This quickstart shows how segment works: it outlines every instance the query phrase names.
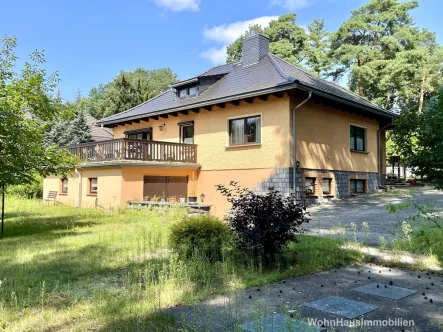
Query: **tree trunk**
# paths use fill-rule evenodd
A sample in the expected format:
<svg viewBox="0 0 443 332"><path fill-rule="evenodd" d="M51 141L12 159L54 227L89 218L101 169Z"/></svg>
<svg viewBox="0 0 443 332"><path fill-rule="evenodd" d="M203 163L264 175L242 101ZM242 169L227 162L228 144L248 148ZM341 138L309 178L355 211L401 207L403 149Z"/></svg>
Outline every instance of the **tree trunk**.
<svg viewBox="0 0 443 332"><path fill-rule="evenodd" d="M363 88L361 83L361 79L359 77L357 80L358 90L358 94L361 96L363 96ZM358 67L362 66L361 65L361 64L359 57L357 63Z"/></svg>
<svg viewBox="0 0 443 332"><path fill-rule="evenodd" d="M424 96L424 90L425 76L423 76L421 80L420 90L419 103L418 113L421 114L422 112Z"/></svg>

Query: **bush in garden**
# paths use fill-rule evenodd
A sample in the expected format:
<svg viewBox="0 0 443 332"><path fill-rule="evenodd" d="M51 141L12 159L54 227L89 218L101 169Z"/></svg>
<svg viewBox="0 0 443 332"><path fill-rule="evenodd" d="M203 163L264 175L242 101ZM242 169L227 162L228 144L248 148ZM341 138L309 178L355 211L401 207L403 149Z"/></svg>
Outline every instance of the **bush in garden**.
<svg viewBox="0 0 443 332"><path fill-rule="evenodd" d="M211 261L218 261L222 260L224 253L230 250L233 245L233 233L227 224L215 217L206 215L188 217L170 226L169 244L171 248L183 258L189 258L196 253L205 257Z"/></svg>
<svg viewBox="0 0 443 332"><path fill-rule="evenodd" d="M6 188L6 193L10 195L16 196L27 199L41 199L43 195L43 177L37 174L35 174L33 178L26 184L14 185L10 186Z"/></svg>
<svg viewBox="0 0 443 332"><path fill-rule="evenodd" d="M306 209L296 201L295 196L283 197L273 188L269 188L268 192L264 194L256 194L249 190L238 186L236 182L232 181L228 187L221 185L216 186L217 190L232 204L232 208L225 218L231 228L235 230L238 235L240 248L250 250L261 256L265 264L270 265L276 263L276 255L290 242L297 242L297 234L302 232L301 223L308 222Z"/></svg>

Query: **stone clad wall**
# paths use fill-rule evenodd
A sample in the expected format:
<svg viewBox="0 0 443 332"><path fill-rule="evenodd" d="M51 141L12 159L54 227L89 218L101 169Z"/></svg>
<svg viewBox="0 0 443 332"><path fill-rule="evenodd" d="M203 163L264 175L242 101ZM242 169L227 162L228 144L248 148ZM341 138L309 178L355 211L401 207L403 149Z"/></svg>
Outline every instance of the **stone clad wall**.
<svg viewBox="0 0 443 332"><path fill-rule="evenodd" d="M362 179L366 180L366 193L373 193L377 191L379 184L378 174L369 172L338 171L321 169L299 169L297 173L297 186L299 189L300 195L303 191L305 173L311 177L313 173L318 175L316 176L320 178L322 174L333 174L333 181L335 181L332 186L335 190L330 194L336 198L345 198L350 197L349 180L352 179ZM287 196L293 192L293 168L276 168L275 173L263 181L258 183L252 190L257 193L265 193L269 187L274 187L285 196ZM318 196L317 202L321 202L323 199L322 194L316 193L315 196Z"/></svg>

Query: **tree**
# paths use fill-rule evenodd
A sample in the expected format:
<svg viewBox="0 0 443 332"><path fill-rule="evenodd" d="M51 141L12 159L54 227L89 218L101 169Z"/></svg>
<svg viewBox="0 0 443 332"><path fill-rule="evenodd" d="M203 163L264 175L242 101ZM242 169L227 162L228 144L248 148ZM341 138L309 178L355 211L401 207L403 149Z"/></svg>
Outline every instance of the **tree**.
<svg viewBox="0 0 443 332"><path fill-rule="evenodd" d="M270 22L268 27L263 28L258 25L251 25L248 30L230 45L227 47L227 62L241 61L242 47L242 41L253 33L260 33L268 37L270 41L270 52L293 64L301 65L306 56L305 52L308 46L308 38L306 33L303 28L299 27L296 23L296 14L293 13L280 16L278 19Z"/></svg>
<svg viewBox="0 0 443 332"><path fill-rule="evenodd" d="M391 138L394 143L395 152L404 157L406 164L411 166L415 174L419 175L433 181L437 189L443 189L443 92L443 88L425 104L422 114L418 112L417 104L403 111L395 121L395 127L392 133Z"/></svg>
<svg viewBox="0 0 443 332"><path fill-rule="evenodd" d="M418 112L421 113L425 99L431 97L432 93L443 85L443 49L436 41L435 34L425 29L421 30L414 28L404 29L396 35L403 47L396 55L395 61L390 61L386 67L383 80L379 84L392 86L395 90L402 103L406 104L411 102L418 103Z"/></svg>
<svg viewBox="0 0 443 332"><path fill-rule="evenodd" d="M15 54L16 38L6 36L1 40L0 51L0 181L0 187L4 191L5 186L29 183L35 174L46 176L50 174L64 174L76 166L76 158L66 150L57 150L53 147L45 147L43 143L44 139L45 123L55 118L63 116L60 109L56 107L56 100L50 97L58 82L57 74L48 75L41 66L45 61L43 53L35 51L30 55L30 61L23 64L23 69L18 72L14 71L17 58Z"/></svg>
<svg viewBox="0 0 443 332"><path fill-rule="evenodd" d="M403 47L396 36L403 28L412 26L413 20L408 12L418 6L418 1L414 0L401 3L397 0L372 0L367 4L363 5L360 9L353 11L351 17L339 27L338 31L332 36L331 45L334 57L340 65L334 72L334 78L338 79L347 73L349 77L350 88L359 94L377 102L381 105L387 107L395 102L395 91L387 89L381 90L379 85L389 61L395 61L396 53Z"/></svg>
<svg viewBox="0 0 443 332"><path fill-rule="evenodd" d="M324 20L314 19L308 27L308 47L306 53L306 64L320 77L326 77L328 72L333 65L333 60L330 53L330 33L325 29L324 24Z"/></svg>
<svg viewBox="0 0 443 332"><path fill-rule="evenodd" d="M143 68L138 68L134 71L130 72L121 72L110 82L106 84L101 84L95 87L90 90L88 98L83 98L84 104L84 109L90 114L96 118L100 119L129 109L138 105L143 102L156 96L167 89L173 83L177 82L177 76L168 68L164 68L152 70L148 70Z"/></svg>

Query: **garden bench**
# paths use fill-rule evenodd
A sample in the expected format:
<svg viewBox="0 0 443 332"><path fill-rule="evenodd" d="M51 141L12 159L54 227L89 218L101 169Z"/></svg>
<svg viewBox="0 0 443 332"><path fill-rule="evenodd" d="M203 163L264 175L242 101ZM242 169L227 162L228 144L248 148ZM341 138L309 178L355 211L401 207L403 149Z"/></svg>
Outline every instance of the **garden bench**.
<svg viewBox="0 0 443 332"><path fill-rule="evenodd" d="M56 200L56 199L58 192L56 191L50 191L49 190L48 195L46 199L43 199L43 201L48 203L49 205L49 202L53 201L55 206Z"/></svg>

